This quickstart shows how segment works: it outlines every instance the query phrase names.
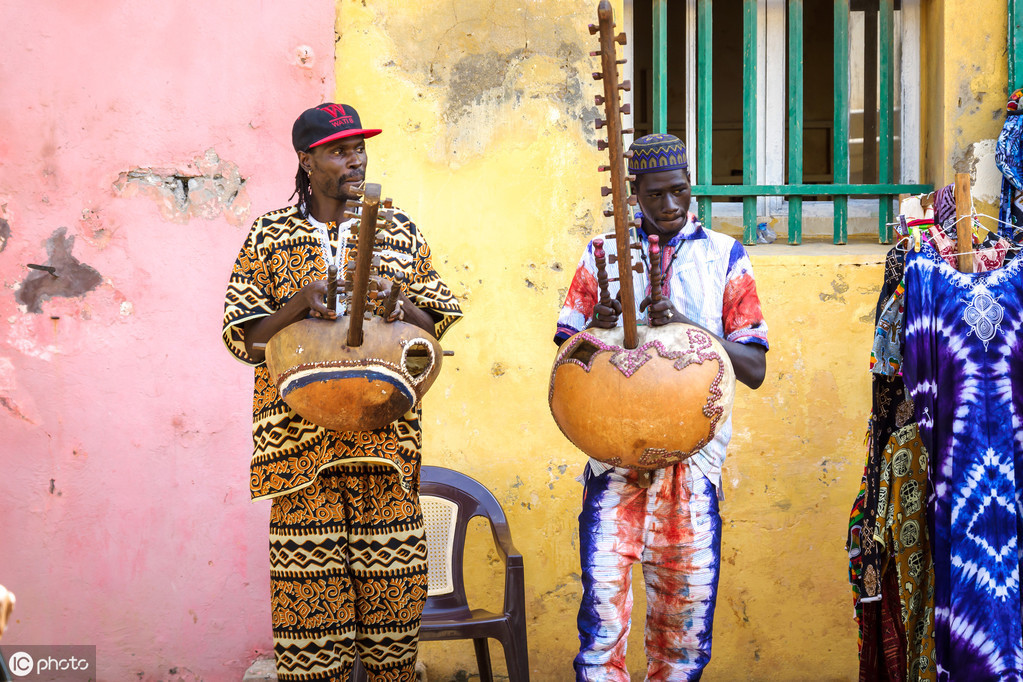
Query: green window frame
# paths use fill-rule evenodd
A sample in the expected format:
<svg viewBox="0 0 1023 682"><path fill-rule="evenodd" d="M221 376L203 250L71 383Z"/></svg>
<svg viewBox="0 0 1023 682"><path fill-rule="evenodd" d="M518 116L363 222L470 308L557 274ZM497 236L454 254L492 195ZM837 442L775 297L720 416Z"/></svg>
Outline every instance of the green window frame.
<svg viewBox="0 0 1023 682"><path fill-rule="evenodd" d="M834 27L834 182L830 184L803 184L802 150L804 117L803 30L803 0L787 0L788 44L788 184L759 184L757 176L757 147L758 97L744 95L742 143L743 165L742 184L715 184L706 181L712 177L712 135L696 135L696 168L699 183L692 188L702 223L712 227L712 198L716 196L741 196L743 201L743 243L756 244L757 197L782 196L788 199L788 243L801 244L804 196L829 196L834 204L833 243L844 244L848 241L848 204L850 197L878 197L878 238L881 243L892 242L893 202L901 194L915 194L933 191L932 184L898 184L893 178L894 70L894 0L879 0L878 25L879 64L878 183L850 184L850 91L849 80L850 48L849 40L850 0L835 0ZM713 0L696 0L696 130L713 130L712 68L713 48ZM652 0L653 88L652 124L654 132L667 132L667 0ZM758 0L743 0L743 93L757 93L757 26ZM1023 74L1023 39L1018 54L1010 49L1010 58L1019 58L1019 70L1013 73ZM1023 24L1023 0L1009 0L1020 9L1014 16ZM1017 27L1016 34L1023 37L1023 28Z"/></svg>

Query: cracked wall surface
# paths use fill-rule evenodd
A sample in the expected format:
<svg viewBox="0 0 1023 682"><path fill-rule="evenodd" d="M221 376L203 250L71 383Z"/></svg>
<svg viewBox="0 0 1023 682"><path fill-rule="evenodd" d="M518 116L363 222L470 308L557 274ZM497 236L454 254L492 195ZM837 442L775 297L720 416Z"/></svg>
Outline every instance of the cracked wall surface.
<svg viewBox="0 0 1023 682"><path fill-rule="evenodd" d="M173 169L144 167L122 172L114 184L114 190L119 196L128 197L138 194L156 201L164 218L179 223L184 223L194 218L212 220L222 215L233 225L241 225L249 216L250 202L245 190L246 179L241 176L237 165L229 161L221 160L216 151L212 148L181 169Z"/></svg>

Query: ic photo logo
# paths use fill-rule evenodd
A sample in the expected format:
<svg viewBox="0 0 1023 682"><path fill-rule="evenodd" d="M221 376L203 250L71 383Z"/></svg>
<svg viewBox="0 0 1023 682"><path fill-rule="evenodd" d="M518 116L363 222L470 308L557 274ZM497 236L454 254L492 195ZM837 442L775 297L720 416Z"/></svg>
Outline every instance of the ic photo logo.
<svg viewBox="0 0 1023 682"><path fill-rule="evenodd" d="M7 648L0 657L6 662L12 681L18 680L46 682L88 682L95 679L96 646L92 645L21 645L16 648ZM8 679L1 674L0 679Z"/></svg>
<svg viewBox="0 0 1023 682"><path fill-rule="evenodd" d="M8 665L11 673L18 677L24 677L33 671L34 663L32 656L24 652L20 651L11 655L8 661Z"/></svg>

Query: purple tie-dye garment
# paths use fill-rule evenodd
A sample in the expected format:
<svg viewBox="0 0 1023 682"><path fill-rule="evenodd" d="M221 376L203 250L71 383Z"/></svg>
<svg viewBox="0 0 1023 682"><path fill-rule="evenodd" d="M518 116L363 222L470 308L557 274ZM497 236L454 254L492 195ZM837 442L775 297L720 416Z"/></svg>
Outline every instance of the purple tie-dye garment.
<svg viewBox="0 0 1023 682"><path fill-rule="evenodd" d="M935 566L935 656L941 681L1023 680L1023 634L1021 630L1020 539L1023 531L1023 266L1018 258L1001 269L975 274L961 274L941 259L935 251L926 245L920 253L908 252L906 270L906 349L903 369L905 382L913 397L921 437L932 459L929 507Z"/></svg>

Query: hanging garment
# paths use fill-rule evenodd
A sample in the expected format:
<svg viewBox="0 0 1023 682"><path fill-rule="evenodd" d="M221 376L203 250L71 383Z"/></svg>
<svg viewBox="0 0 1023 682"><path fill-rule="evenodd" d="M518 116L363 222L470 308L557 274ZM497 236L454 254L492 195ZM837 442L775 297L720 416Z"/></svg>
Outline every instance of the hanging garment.
<svg viewBox="0 0 1023 682"><path fill-rule="evenodd" d="M999 218L1005 225L1000 226L1000 232L1011 239L1017 240L1023 225L1023 112L1020 108L1020 100L1023 95L1023 90L1016 90L1012 95L1007 105L1007 117L999 136L996 147L996 164L1003 175L1001 189Z"/></svg>
<svg viewBox="0 0 1023 682"><path fill-rule="evenodd" d="M915 415L924 449L931 455L931 486L928 511L935 567L935 656L939 680L975 681L1023 678L1023 631L1021 627L1020 557L1018 540L1023 530L1023 330L1023 267L1018 258L999 270L974 274L960 273L946 263L928 244L919 252L908 252L905 275L906 345L902 374L915 404Z"/></svg>
<svg viewBox="0 0 1023 682"><path fill-rule="evenodd" d="M911 424L894 432L885 449L877 516L873 531L875 544L886 558L884 580L889 579L889 573L895 573L906 641L908 682L936 681L934 658L934 582L933 561L927 525L926 502L928 483L928 455L919 438L917 424Z"/></svg>
<svg viewBox="0 0 1023 682"><path fill-rule="evenodd" d="M906 638L900 613L897 578L894 570L885 576L880 587L884 598L874 602L863 604L863 646L860 652L859 682L900 682L907 679L907 657Z"/></svg>

